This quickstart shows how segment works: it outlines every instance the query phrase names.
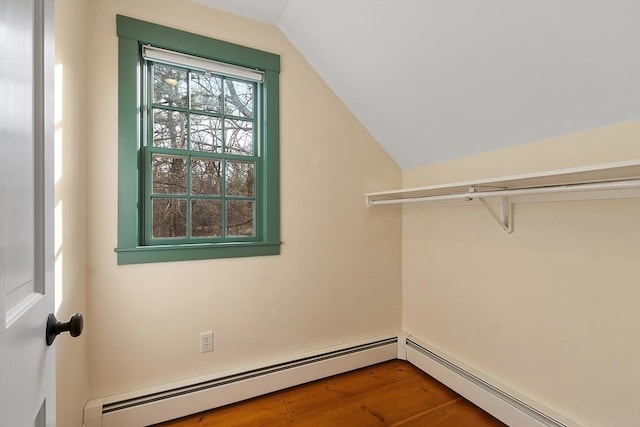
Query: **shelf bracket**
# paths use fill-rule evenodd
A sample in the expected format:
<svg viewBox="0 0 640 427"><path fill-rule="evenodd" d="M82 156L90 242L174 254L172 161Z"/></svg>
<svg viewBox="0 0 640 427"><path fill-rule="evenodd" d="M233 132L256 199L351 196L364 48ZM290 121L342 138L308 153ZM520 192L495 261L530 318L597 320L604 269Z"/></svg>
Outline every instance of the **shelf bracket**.
<svg viewBox="0 0 640 427"><path fill-rule="evenodd" d="M500 198L501 203L500 210L500 214L498 214L488 202L482 197L477 197L477 198L499 224L505 233L512 233L512 204L510 201L508 196L504 196ZM476 191L475 187L471 186L468 191L469 197L465 198L468 202L475 198L471 195Z"/></svg>
<svg viewBox="0 0 640 427"><path fill-rule="evenodd" d="M508 197L501 197L501 214L499 215L484 198L479 198L480 201L489 212L499 224L505 233L512 233L512 205Z"/></svg>

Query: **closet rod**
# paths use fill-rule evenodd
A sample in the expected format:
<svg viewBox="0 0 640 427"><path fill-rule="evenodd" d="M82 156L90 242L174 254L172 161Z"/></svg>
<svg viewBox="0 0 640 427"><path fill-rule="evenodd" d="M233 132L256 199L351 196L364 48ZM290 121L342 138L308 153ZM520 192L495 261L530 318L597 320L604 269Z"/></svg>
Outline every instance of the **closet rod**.
<svg viewBox="0 0 640 427"><path fill-rule="evenodd" d="M413 203L435 201L458 200L462 199L471 200L477 198L500 197L526 195L560 193L589 191L608 190L618 190L640 188L640 179L631 179L633 180L614 181L574 184L558 185L542 187L536 187L513 189L507 189L487 191L475 191L474 185L469 187L469 191L465 193L414 197L394 199L378 200L372 200L368 197L376 197L374 196L367 196L367 206Z"/></svg>

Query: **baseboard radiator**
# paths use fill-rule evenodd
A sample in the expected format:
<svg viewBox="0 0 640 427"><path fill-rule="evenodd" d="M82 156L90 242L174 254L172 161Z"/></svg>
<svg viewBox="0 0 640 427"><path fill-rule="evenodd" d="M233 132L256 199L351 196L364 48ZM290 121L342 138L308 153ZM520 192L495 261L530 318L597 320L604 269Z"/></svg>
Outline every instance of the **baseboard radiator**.
<svg viewBox="0 0 640 427"><path fill-rule="evenodd" d="M201 377L146 390L90 400L84 409L84 427L136 427L147 426L234 403L312 381L328 377L393 359L405 359L511 427L579 427L579 425L552 411L487 378L442 352L411 337L394 335L337 347L246 370Z"/></svg>
<svg viewBox="0 0 640 427"><path fill-rule="evenodd" d="M472 369L467 367L435 349L431 348L411 337L406 337L406 359L411 363L505 423L510 426L519 427L577 427L577 424L546 408L542 409L542 405L535 403L526 403L524 397L518 397L516 393L503 386L498 386L482 378L480 374L472 372Z"/></svg>
<svg viewBox="0 0 640 427"><path fill-rule="evenodd" d="M84 414L84 427L138 427L151 425L248 399L297 385L398 358L398 336L393 336L347 346L331 349L314 354L239 372L224 374L213 377L203 377L158 388L91 400L86 404Z"/></svg>

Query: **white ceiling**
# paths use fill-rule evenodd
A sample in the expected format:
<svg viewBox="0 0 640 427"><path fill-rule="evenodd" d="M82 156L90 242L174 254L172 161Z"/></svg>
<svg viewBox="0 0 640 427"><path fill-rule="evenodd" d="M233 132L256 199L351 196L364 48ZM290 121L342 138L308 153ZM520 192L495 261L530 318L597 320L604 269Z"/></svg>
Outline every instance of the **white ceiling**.
<svg viewBox="0 0 640 427"><path fill-rule="evenodd" d="M640 118L640 0L270 0L195 0L214 7L277 25L398 164L403 169Z"/></svg>

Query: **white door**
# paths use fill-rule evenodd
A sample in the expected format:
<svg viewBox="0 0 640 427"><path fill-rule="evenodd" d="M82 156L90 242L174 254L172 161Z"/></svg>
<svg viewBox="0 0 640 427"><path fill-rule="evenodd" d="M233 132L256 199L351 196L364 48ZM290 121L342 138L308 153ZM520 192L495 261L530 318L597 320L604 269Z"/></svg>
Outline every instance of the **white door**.
<svg viewBox="0 0 640 427"><path fill-rule="evenodd" d="M54 350L45 343L45 327L48 314L53 311L53 193L53 78L53 0L0 0L0 427L55 426Z"/></svg>

